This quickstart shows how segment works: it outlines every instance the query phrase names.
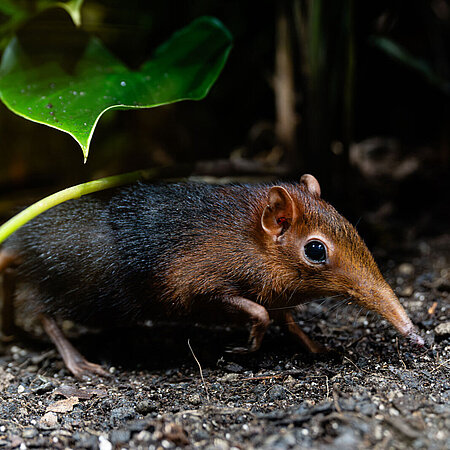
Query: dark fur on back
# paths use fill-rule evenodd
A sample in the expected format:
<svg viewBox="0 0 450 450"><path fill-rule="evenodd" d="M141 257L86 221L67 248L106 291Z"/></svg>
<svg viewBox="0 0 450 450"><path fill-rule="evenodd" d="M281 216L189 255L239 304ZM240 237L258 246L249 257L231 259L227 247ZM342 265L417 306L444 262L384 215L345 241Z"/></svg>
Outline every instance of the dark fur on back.
<svg viewBox="0 0 450 450"><path fill-rule="evenodd" d="M369 251L352 225L319 196L318 182L310 175L304 175L300 183L283 183L279 185L212 185L195 183L150 185L139 184L66 202L39 216L21 228L7 240L0 254L0 270L16 265L19 283L18 297L30 311L96 325L112 325L161 317L176 318L190 315L194 320L223 321L225 317L253 321L251 337L256 351L269 322L269 311L286 310L307 300L329 295L345 296L382 315L416 343L423 343L392 290L383 279ZM325 257L321 262L308 255L308 245L316 240L323 246Z"/></svg>
<svg viewBox="0 0 450 450"><path fill-rule="evenodd" d="M212 236L222 240L227 234L226 245L240 246L243 252L246 245L254 246L254 228L253 217L261 202L261 191L268 187L232 186L224 187L190 183L186 184L156 185L139 184L118 190L111 195L93 195L66 202L48 211L25 225L7 240L4 247L18 254L23 261L18 269L19 280L23 280L28 288L25 295L34 297L32 304L35 310L83 321L129 320L139 318L148 310L155 313L186 309L185 300L173 297L176 290L167 276L174 261L201 246ZM184 280L175 280L180 285Z"/></svg>
<svg viewBox="0 0 450 450"><path fill-rule="evenodd" d="M197 311L217 298L241 296L265 305L279 303L286 306L301 291L303 286L313 291L316 278L312 278L310 285L304 278L307 274L299 260L295 234L291 245L278 246L269 241L261 226L261 217L271 185L212 185L196 183L149 185L141 183L104 194L93 195L63 203L38 217L17 231L5 244L5 248L20 256L19 278L26 288L22 296L34 310L83 322L97 323L135 320L155 317L189 314L194 307ZM308 221L316 222L313 226L344 237L351 244L353 235L360 240L353 228L327 203L307 191L302 184L283 184L296 203L308 212L295 226L299 234Z"/></svg>

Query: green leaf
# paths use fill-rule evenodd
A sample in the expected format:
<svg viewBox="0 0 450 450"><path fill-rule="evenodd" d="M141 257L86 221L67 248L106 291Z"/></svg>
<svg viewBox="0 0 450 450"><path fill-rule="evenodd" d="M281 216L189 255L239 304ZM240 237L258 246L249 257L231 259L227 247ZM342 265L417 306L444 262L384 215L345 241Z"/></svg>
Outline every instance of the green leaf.
<svg viewBox="0 0 450 450"><path fill-rule="evenodd" d="M93 132L99 119L104 112L111 109L148 108L188 99L199 100L205 96L221 72L231 48L231 34L216 18L203 17L177 32L156 50L152 58L137 71L130 70L106 49L98 39L86 35L81 31L73 28L71 36L64 28L59 36L50 36L45 44L41 40L37 45L35 33L29 33L22 38L14 38L5 50L0 66L0 97L7 107L17 114L33 121L47 125L68 133L80 144L86 160Z"/></svg>

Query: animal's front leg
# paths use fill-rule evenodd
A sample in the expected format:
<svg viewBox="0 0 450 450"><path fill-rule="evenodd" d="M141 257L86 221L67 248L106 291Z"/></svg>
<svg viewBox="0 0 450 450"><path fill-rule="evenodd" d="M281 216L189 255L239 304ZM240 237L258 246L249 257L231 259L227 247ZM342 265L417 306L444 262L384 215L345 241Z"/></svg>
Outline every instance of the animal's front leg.
<svg viewBox="0 0 450 450"><path fill-rule="evenodd" d="M53 319L45 315L41 315L40 318L45 331L57 348L68 370L76 377L81 379L90 374L88 373L99 375L105 377L110 377L109 373L104 370L101 366L88 361L78 352L66 338Z"/></svg>
<svg viewBox="0 0 450 450"><path fill-rule="evenodd" d="M325 347L311 339L300 327L293 317L291 311L271 311L271 316L278 324L286 329L289 333L303 348L311 353L324 353L328 351Z"/></svg>
<svg viewBox="0 0 450 450"><path fill-rule="evenodd" d="M260 348L263 337L270 323L269 315L267 311L263 306L242 297L226 297L221 300L224 311L231 319L240 323L251 323L251 328L249 338L249 343L248 347L235 347L227 351L234 353L245 353L257 351Z"/></svg>

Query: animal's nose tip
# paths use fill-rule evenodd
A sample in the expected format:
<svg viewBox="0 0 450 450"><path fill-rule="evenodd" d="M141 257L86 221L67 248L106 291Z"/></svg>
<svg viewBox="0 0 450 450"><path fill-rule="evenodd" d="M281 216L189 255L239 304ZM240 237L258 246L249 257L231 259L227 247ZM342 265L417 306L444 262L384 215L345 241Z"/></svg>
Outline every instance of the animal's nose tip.
<svg viewBox="0 0 450 450"><path fill-rule="evenodd" d="M411 343L412 344L418 347L423 347L425 344L424 340L416 331L412 331L407 335L408 339Z"/></svg>

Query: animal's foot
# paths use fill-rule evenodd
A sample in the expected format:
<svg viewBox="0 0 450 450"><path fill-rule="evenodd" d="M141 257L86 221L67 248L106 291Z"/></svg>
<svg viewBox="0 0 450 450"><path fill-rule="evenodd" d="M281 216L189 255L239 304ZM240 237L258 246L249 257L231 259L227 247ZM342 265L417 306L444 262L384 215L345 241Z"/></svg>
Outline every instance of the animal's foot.
<svg viewBox="0 0 450 450"><path fill-rule="evenodd" d="M55 345L69 371L76 377L80 379L90 378L90 375L98 375L104 377L108 377L111 375L99 365L87 361L72 345L67 339L58 327L53 319L44 315L41 315L41 322L45 330Z"/></svg>
<svg viewBox="0 0 450 450"><path fill-rule="evenodd" d="M307 349L306 350L313 354L327 354L332 352L335 350L326 347L310 339L309 339L307 344L306 346L303 340L302 343L302 347Z"/></svg>
<svg viewBox="0 0 450 450"><path fill-rule="evenodd" d="M80 354L77 351L73 354L69 355L65 361L67 369L78 379L88 379L92 377L92 375L97 375L103 377L109 377L111 376L102 366L88 361Z"/></svg>

